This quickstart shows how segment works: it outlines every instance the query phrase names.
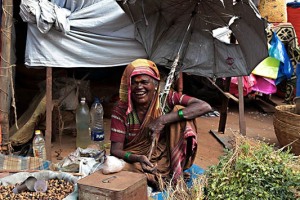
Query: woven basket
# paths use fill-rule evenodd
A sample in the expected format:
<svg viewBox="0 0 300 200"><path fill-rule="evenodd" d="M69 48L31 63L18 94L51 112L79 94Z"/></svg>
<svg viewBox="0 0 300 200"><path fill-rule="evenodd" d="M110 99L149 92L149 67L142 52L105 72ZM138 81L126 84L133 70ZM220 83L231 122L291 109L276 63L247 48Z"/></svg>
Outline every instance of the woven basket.
<svg viewBox="0 0 300 200"><path fill-rule="evenodd" d="M294 105L279 105L281 106L276 106L275 109L274 117L283 122L300 128L300 115L296 114L296 106Z"/></svg>
<svg viewBox="0 0 300 200"><path fill-rule="evenodd" d="M291 112L295 110L295 106L291 105L283 105L281 106L276 106L276 111L275 111L273 123L276 136L280 145L283 146L290 145L291 149L291 153L292 152L296 155L300 155L300 115Z"/></svg>

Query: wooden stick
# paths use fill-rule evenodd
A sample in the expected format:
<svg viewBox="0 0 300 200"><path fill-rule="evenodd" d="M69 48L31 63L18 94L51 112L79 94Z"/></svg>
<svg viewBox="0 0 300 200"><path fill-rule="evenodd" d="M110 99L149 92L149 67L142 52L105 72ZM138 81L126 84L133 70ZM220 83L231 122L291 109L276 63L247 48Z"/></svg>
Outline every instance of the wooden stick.
<svg viewBox="0 0 300 200"><path fill-rule="evenodd" d="M154 137L151 144L149 155L148 153L148 157L149 161L150 161L152 154L153 150L155 146L156 139Z"/></svg>
<svg viewBox="0 0 300 200"><path fill-rule="evenodd" d="M211 78L206 77L207 79L208 80L209 80L211 84L215 86L224 96L233 100L238 103L239 99L238 101L238 98L237 98L233 95L228 92L224 92L215 82L210 79Z"/></svg>

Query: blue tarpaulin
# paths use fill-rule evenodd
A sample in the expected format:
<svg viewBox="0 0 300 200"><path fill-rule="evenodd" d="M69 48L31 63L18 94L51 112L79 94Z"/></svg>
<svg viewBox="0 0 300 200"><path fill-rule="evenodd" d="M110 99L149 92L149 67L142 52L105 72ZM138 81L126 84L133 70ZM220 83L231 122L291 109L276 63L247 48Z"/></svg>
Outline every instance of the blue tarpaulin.
<svg viewBox="0 0 300 200"><path fill-rule="evenodd" d="M200 175L204 173L204 169L203 169L200 167L194 164L188 169L184 171L187 172L191 174L191 178L186 182L188 188L191 188L193 184L193 180L197 178ZM163 192L165 191L158 193L157 193L154 195L150 197L156 200L161 200L166 199L164 198L168 196L167 192Z"/></svg>

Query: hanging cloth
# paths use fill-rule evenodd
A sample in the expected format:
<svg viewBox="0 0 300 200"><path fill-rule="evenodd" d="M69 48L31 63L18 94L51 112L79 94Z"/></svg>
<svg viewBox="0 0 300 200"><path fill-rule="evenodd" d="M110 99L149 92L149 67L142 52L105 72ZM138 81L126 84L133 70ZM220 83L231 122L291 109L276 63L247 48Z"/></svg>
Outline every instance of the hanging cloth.
<svg viewBox="0 0 300 200"><path fill-rule="evenodd" d="M299 42L300 34L300 2L292 2L287 4L287 18L288 22L290 22L293 26L295 30L298 40L298 45L300 45L300 40Z"/></svg>

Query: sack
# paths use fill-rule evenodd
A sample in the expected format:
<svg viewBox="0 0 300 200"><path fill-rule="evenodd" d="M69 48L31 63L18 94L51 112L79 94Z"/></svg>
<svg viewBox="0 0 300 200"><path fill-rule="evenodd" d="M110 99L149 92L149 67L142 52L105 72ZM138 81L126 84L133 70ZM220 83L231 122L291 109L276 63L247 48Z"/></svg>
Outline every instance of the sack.
<svg viewBox="0 0 300 200"><path fill-rule="evenodd" d="M109 174L118 172L122 170L125 165L125 161L117 158L114 156L108 156L107 155L106 160L103 166L102 171L103 174Z"/></svg>

